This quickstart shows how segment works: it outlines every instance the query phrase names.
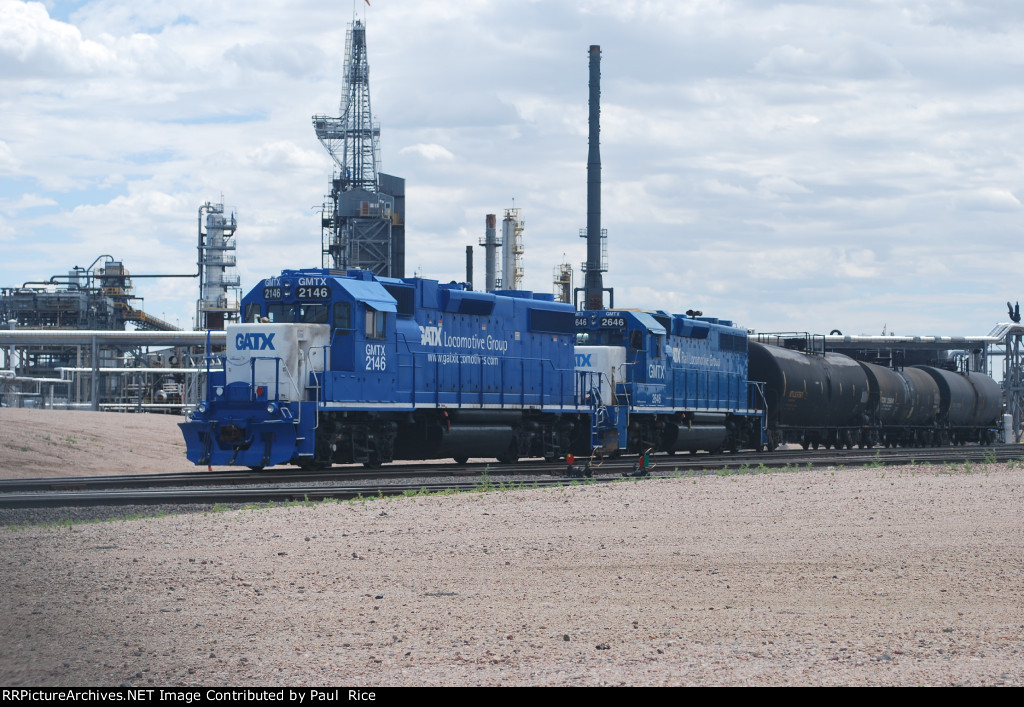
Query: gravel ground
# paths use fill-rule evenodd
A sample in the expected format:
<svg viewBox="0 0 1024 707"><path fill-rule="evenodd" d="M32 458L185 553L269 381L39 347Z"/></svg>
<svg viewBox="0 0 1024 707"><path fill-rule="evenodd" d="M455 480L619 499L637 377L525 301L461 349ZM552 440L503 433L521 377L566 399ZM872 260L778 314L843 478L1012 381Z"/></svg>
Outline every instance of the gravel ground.
<svg viewBox="0 0 1024 707"><path fill-rule="evenodd" d="M993 465L845 469L639 481L596 486L213 512L57 527L0 528L0 636L0 685L155 685L1021 685L1024 681L1024 477L1020 468Z"/></svg>

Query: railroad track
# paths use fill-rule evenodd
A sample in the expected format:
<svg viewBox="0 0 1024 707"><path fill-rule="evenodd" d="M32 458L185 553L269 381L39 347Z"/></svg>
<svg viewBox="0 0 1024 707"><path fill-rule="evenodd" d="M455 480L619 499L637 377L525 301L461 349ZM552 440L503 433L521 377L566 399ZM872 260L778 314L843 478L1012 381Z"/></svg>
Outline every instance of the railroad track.
<svg viewBox="0 0 1024 707"><path fill-rule="evenodd" d="M286 466L257 472L246 470L121 476L44 478L0 481L0 508L31 508L73 506L239 504L389 496L428 492L487 490L493 488L538 487L568 484L581 479L567 476L565 463L530 462L515 464L441 464L397 465L370 470L359 467L339 467L313 472ZM673 455L652 455L651 479L682 474L694 475L779 469L788 470L834 466L890 466L910 464L958 464L1024 460L1024 447L1015 444L989 447L917 448L818 451L781 450L771 453ZM593 482L614 481L633 472L635 456L593 464Z"/></svg>

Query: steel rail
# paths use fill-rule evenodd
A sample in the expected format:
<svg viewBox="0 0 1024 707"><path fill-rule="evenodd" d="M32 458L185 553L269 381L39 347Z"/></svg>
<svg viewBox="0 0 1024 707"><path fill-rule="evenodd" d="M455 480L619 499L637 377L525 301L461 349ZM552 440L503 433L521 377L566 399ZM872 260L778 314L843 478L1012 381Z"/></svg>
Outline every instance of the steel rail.
<svg viewBox="0 0 1024 707"><path fill-rule="evenodd" d="M0 480L0 507L4 493L81 492L120 489L149 489L204 486L236 486L262 484L342 483L357 481L369 482L408 478L467 477L542 477L563 476L567 467L564 462L553 462L508 464L411 464L368 470L362 467L340 466L314 471L285 467L277 467L260 471L240 469L183 473L39 478ZM651 455L651 465L665 473L763 468L780 469L810 466L814 468L841 465L858 466L1003 461L1024 460L1024 447L1016 444L989 447L917 448L818 451L786 450L769 454L685 455ZM617 476L632 472L636 463L636 456L593 463L592 471L595 476ZM577 459L577 467L585 460Z"/></svg>

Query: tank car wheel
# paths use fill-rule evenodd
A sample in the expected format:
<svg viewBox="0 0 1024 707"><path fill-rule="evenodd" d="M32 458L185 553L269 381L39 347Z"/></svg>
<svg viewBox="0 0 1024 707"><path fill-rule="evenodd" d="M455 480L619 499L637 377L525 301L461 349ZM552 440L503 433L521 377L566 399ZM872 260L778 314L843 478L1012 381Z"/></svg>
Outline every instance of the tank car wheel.
<svg viewBox="0 0 1024 707"><path fill-rule="evenodd" d="M458 465L465 465L468 461L468 456L459 455L453 457L454 462Z"/></svg>
<svg viewBox="0 0 1024 707"><path fill-rule="evenodd" d="M502 453L496 457L498 462L502 463L511 464L518 462L519 458L518 446L517 441L514 439L510 441L507 449Z"/></svg>
<svg viewBox="0 0 1024 707"><path fill-rule="evenodd" d="M367 461L363 462L364 468L371 469L378 469L382 467L382 462L379 456L376 452L371 452Z"/></svg>
<svg viewBox="0 0 1024 707"><path fill-rule="evenodd" d="M808 450L810 446L810 442L809 442L805 440L800 443L804 451Z"/></svg>

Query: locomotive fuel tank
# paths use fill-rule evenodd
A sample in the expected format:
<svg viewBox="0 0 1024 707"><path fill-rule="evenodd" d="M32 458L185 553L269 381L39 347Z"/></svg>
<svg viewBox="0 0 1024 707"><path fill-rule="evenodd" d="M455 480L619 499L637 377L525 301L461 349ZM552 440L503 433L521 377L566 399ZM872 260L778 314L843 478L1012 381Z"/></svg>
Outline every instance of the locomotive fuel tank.
<svg viewBox="0 0 1024 707"><path fill-rule="evenodd" d="M721 449L725 443L728 432L727 428L726 415L711 413L690 413L682 424L669 423L665 425L665 431L662 445L664 449L673 452L695 452L701 450L709 450L716 451Z"/></svg>

